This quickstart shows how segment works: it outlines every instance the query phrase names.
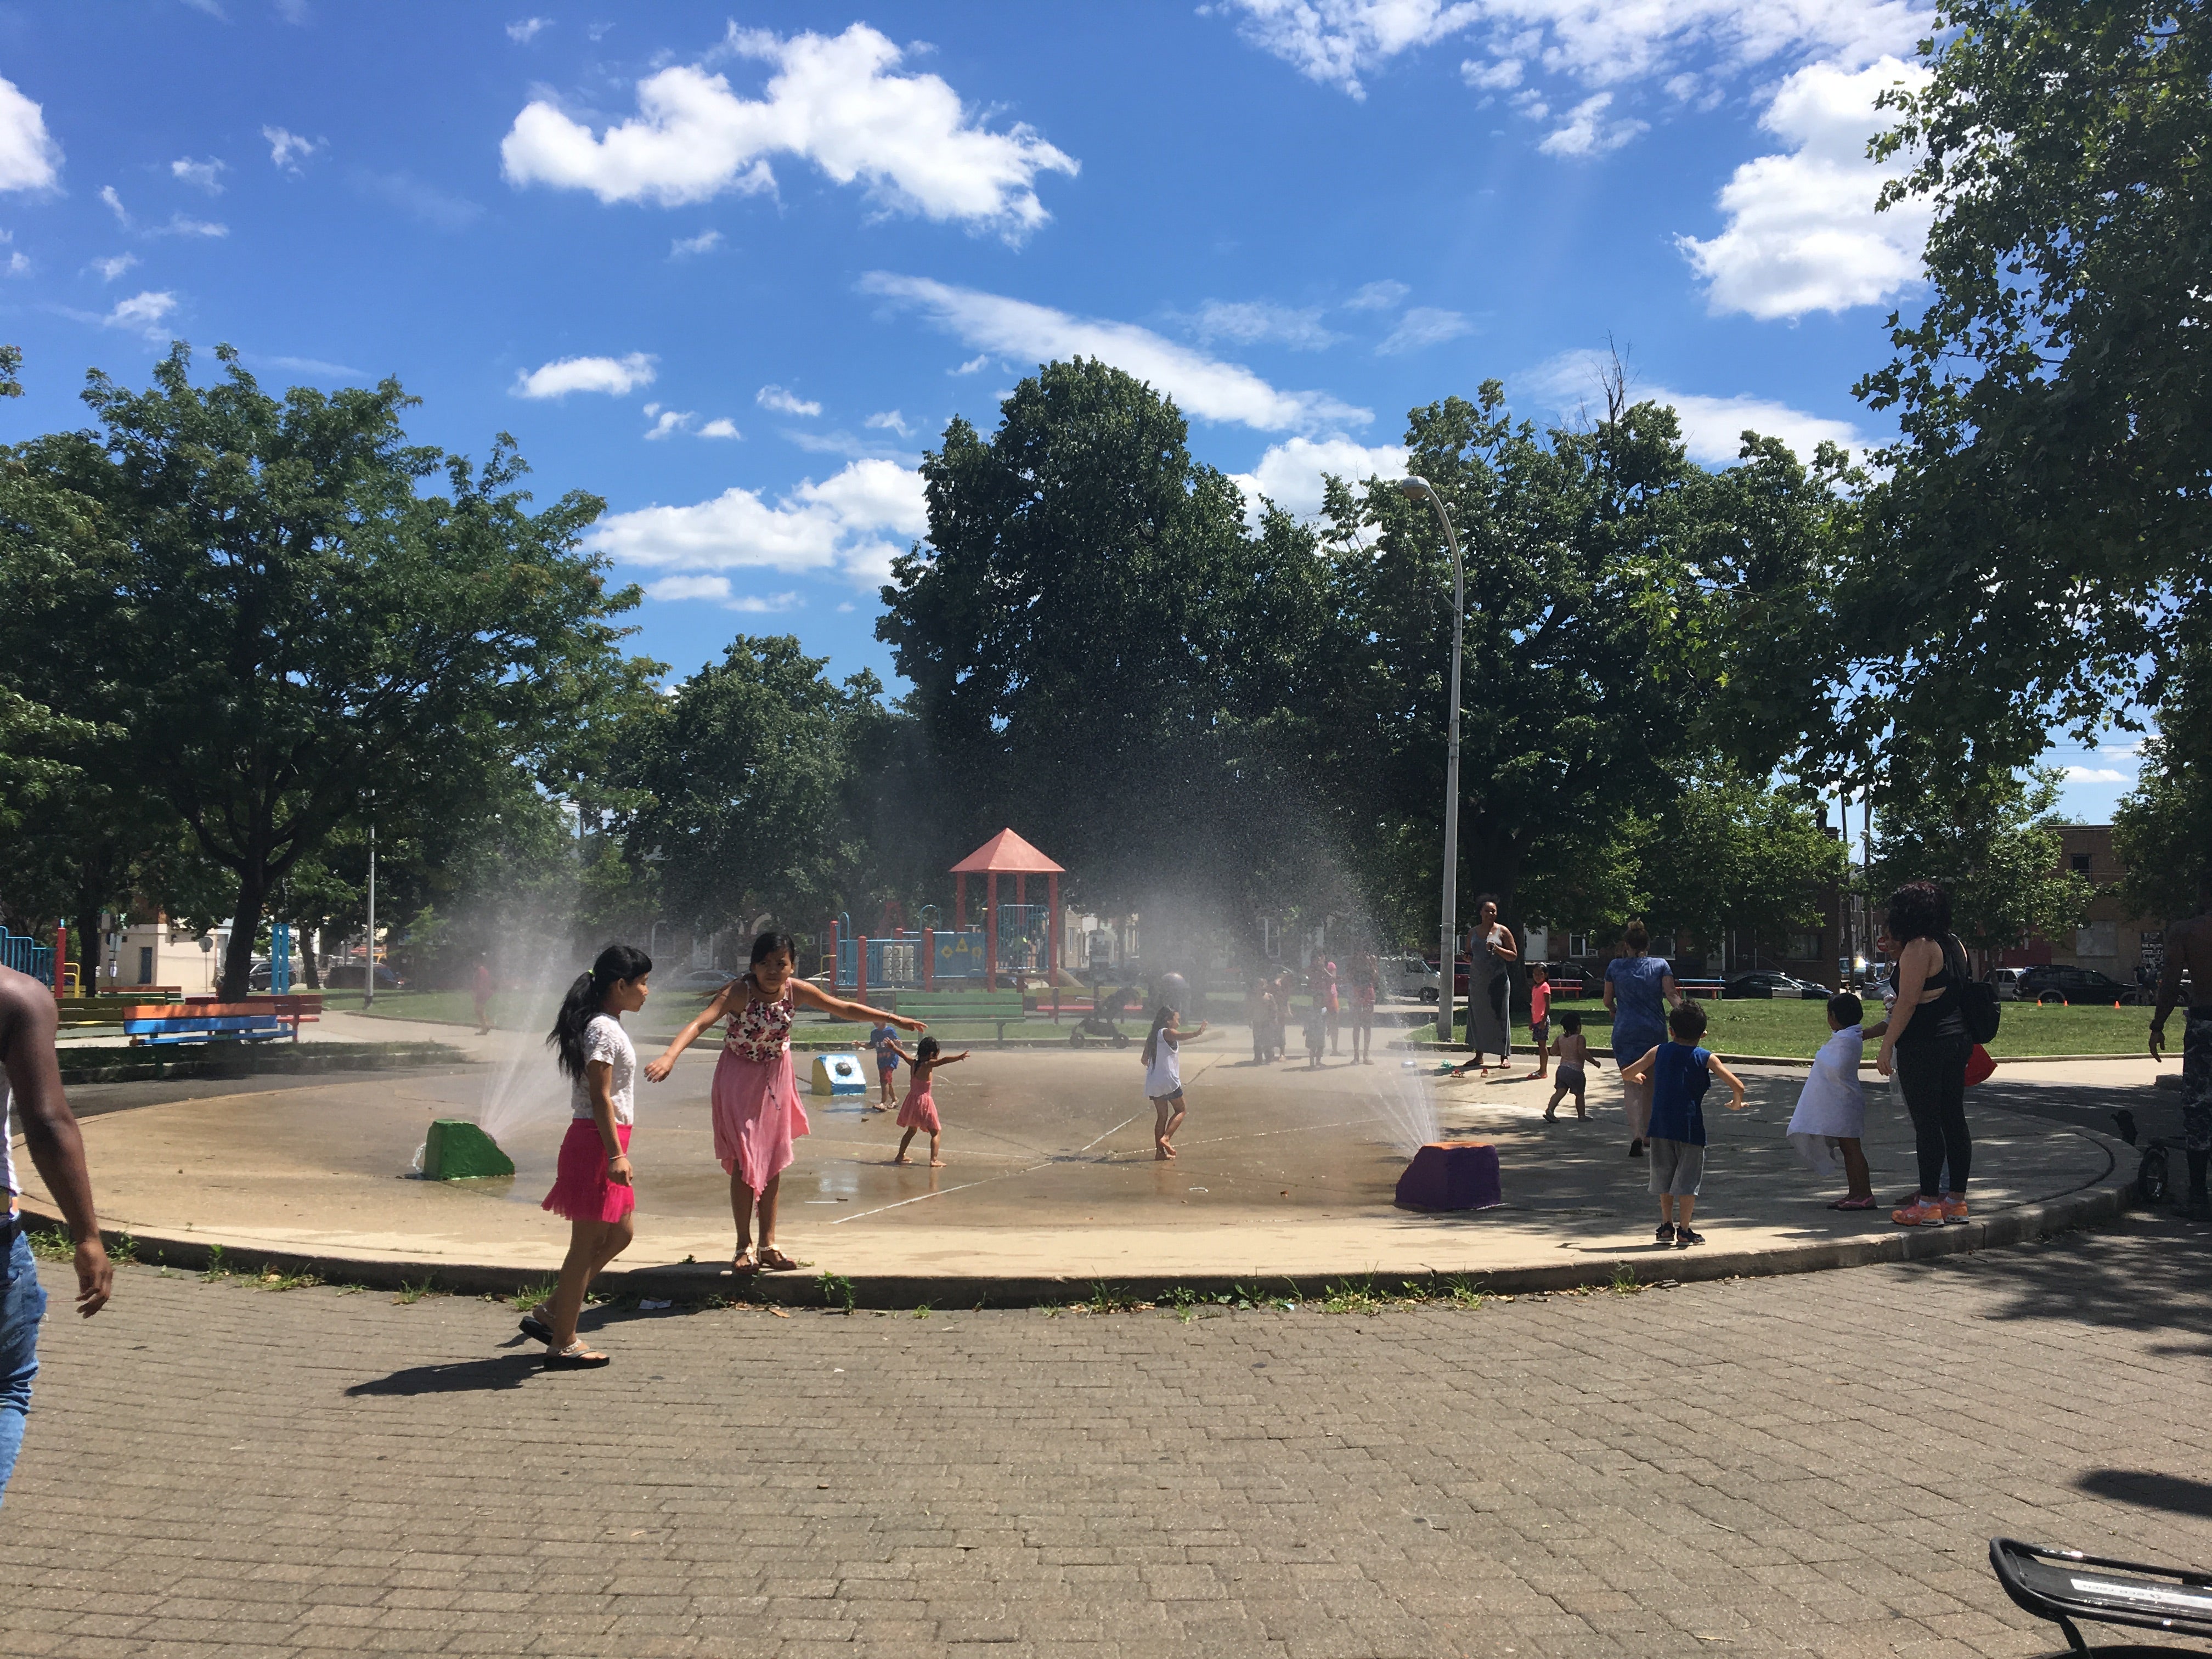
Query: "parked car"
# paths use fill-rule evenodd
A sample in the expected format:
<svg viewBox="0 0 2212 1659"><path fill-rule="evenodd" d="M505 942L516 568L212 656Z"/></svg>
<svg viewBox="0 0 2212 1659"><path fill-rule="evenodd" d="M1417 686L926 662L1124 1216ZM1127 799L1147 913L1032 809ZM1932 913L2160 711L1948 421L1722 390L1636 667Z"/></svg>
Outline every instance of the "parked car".
<svg viewBox="0 0 2212 1659"><path fill-rule="evenodd" d="M1993 969L1984 976L1984 982L1992 987L1999 1001L2020 1000L2020 980L2027 970L2017 968L2000 968Z"/></svg>
<svg viewBox="0 0 2212 1659"><path fill-rule="evenodd" d="M710 994L718 991L736 975L731 971L712 969L695 969L674 978L673 989L703 992Z"/></svg>
<svg viewBox="0 0 2212 1659"><path fill-rule="evenodd" d="M1753 999L1768 1000L1826 1000L1834 994L1827 987L1802 980L1777 970L1755 970L1734 976L1724 982L1723 993L1726 1000Z"/></svg>
<svg viewBox="0 0 2212 1659"><path fill-rule="evenodd" d="M1433 1003L1439 999L1439 976L1433 965L1413 955L1381 957L1378 969L1379 994L1384 1000L1412 998Z"/></svg>
<svg viewBox="0 0 2212 1659"><path fill-rule="evenodd" d="M2101 973L2067 964L2046 964L2021 969L2016 985L2016 1000L2042 1003L2136 1003L2143 999L2138 988L2125 985Z"/></svg>
<svg viewBox="0 0 2212 1659"><path fill-rule="evenodd" d="M1463 999L1469 994L1469 973L1472 961L1462 954L1455 958L1454 992L1455 997ZM1425 959L1422 966L1433 981L1438 977L1438 970L1435 960ZM1433 991L1424 998L1425 1000L1437 1000L1437 996Z"/></svg>

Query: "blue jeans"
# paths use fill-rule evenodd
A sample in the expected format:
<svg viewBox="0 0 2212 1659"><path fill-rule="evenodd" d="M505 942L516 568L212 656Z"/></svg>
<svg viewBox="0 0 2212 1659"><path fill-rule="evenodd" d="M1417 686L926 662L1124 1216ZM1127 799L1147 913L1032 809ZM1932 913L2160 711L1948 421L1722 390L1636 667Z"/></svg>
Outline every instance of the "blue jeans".
<svg viewBox="0 0 2212 1659"><path fill-rule="evenodd" d="M6 1254L4 1279L0 1280L0 1502L4 1500L5 1489L20 1451L33 1378L37 1370L36 1343L40 1325L46 1309L46 1297L38 1277L33 1256L27 1237L18 1233Z"/></svg>

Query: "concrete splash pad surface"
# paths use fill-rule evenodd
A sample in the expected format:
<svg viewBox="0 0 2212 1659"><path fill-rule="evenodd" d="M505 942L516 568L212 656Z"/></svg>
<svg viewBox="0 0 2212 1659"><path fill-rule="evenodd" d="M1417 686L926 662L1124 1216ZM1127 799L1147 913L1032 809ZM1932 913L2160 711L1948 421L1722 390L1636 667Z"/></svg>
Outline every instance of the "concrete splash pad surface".
<svg viewBox="0 0 2212 1659"><path fill-rule="evenodd" d="M916 1137L915 1166L890 1164L901 1131L853 1099L806 1099L813 1125L783 1183L779 1244L810 1267L863 1279L1063 1280L1559 1271L1601 1278L1625 1261L1650 1279L1690 1269L1693 1255L1656 1248L1644 1163L1628 1159L1613 1067L1593 1074L1590 1121L1540 1121L1549 1084L1437 1081L1445 1133L1493 1142L1504 1163L1504 1206L1469 1214L1415 1215L1390 1205L1407 1153L1392 1146L1376 1093L1396 1082L1401 1058L1387 1051L1373 1066L1253 1066L1224 1043L1193 1046L1185 1062L1191 1109L1173 1163L1152 1160L1150 1108L1133 1051L977 1053L937 1083L948 1168L927 1168L927 1138ZM558 1265L567 1224L541 1210L566 1116L541 1116L505 1137L514 1179L435 1184L408 1173L432 1118L475 1115L486 1084L475 1070L322 1079L90 1116L84 1131L107 1224L144 1236L328 1259L537 1272ZM1698 1218L1713 1257L1808 1252L1895 1234L1884 1212L1845 1215L1825 1208L1842 1188L1802 1169L1781 1138L1803 1073L1748 1073L1752 1109L1732 1115L1708 1097L1712 1148ZM732 1238L726 1178L714 1158L706 1097L714 1051L689 1054L666 1085L640 1086L638 1239L619 1267L726 1262ZM2117 1143L2064 1121L1976 1104L1976 1217L1997 1218L2086 1194L2108 1195L2134 1169ZM1884 1202L1914 1182L1909 1125L1885 1085L1869 1086L1869 1152Z"/></svg>

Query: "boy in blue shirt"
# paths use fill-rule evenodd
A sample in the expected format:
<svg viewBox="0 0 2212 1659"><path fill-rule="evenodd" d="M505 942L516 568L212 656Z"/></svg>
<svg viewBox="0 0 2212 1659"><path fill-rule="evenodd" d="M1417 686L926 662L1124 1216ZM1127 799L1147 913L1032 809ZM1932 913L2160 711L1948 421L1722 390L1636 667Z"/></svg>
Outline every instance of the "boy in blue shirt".
<svg viewBox="0 0 2212 1659"><path fill-rule="evenodd" d="M896 1103L896 1075L899 1062L896 1030L886 1023L872 1029L866 1042L875 1053L879 1080L879 1100L869 1108L872 1110L885 1109Z"/></svg>
<svg viewBox="0 0 2212 1659"><path fill-rule="evenodd" d="M1672 1040L1656 1047L1620 1070L1624 1080L1653 1085L1648 1146L1650 1191L1659 1196L1661 1218L1656 1240L1683 1249L1706 1242L1690 1224L1704 1170L1706 1139L1701 1103L1713 1076L1726 1081L1732 1092L1729 1110L1741 1110L1747 1105L1743 1084L1716 1055L1696 1043L1708 1026L1702 1007L1686 999L1667 1014Z"/></svg>

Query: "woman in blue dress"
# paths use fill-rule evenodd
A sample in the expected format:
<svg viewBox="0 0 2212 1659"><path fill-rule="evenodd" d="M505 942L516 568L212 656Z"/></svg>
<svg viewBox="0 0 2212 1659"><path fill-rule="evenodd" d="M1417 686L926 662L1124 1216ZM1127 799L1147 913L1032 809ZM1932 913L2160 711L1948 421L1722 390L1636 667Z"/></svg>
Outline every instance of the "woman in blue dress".
<svg viewBox="0 0 2212 1659"><path fill-rule="evenodd" d="M1603 994L1606 1006L1613 1015L1612 1047L1617 1067L1626 1068L1667 1040L1666 1012L1683 1000L1667 959L1649 955L1650 934L1643 921L1632 919L1624 930L1619 955L1607 965ZM1644 1157L1652 1104L1651 1082L1633 1083L1623 1075L1623 1095L1632 1133L1628 1157Z"/></svg>

